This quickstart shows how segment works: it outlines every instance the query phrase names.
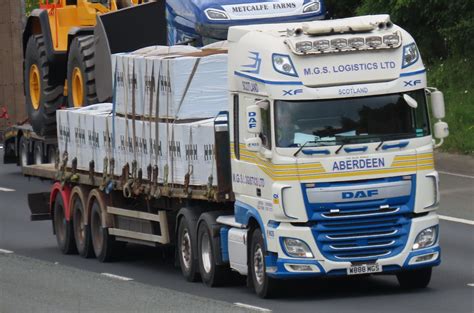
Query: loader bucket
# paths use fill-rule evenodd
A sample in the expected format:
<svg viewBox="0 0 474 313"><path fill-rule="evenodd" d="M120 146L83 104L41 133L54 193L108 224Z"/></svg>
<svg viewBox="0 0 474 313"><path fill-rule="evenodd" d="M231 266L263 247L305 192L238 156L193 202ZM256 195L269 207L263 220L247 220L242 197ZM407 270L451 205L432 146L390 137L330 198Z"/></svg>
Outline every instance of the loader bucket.
<svg viewBox="0 0 474 313"><path fill-rule="evenodd" d="M130 52L147 46L156 45L167 45L167 26L165 8L165 0L157 0L157 1L131 7L117 11L97 16L97 22L94 29L95 45L95 80L98 99L101 102L111 101L113 93L113 84L111 62L111 54L122 52Z"/></svg>

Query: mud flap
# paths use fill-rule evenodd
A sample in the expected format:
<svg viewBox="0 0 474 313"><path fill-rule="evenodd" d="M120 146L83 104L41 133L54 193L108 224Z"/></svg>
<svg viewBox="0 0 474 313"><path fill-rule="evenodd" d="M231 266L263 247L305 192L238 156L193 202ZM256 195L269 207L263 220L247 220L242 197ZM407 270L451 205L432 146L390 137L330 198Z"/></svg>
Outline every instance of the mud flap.
<svg viewBox="0 0 474 313"><path fill-rule="evenodd" d="M32 221L51 220L52 218L50 212L50 192L44 192L42 193L38 193L28 194L28 203L31 213L30 219Z"/></svg>
<svg viewBox="0 0 474 313"><path fill-rule="evenodd" d="M157 0L159 1L146 3L117 11L97 16L97 22L94 30L95 42L95 71L97 96L100 102L111 101L113 93L113 84L112 73L111 54L122 52L130 52L147 46L167 44L167 27L165 5L165 0Z"/></svg>

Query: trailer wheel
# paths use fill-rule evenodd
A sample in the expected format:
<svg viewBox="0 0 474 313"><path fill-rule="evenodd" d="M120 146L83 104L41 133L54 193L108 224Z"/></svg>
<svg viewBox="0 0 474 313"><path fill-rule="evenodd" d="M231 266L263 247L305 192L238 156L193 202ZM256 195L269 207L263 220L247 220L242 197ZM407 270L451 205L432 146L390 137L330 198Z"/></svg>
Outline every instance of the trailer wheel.
<svg viewBox="0 0 474 313"><path fill-rule="evenodd" d="M56 148L54 146L50 145L48 145L47 163L51 164L55 163L56 155L58 153Z"/></svg>
<svg viewBox="0 0 474 313"><path fill-rule="evenodd" d="M67 221L65 211L64 201L61 193L59 191L55 197L54 208L54 214L53 212L54 220L54 227L57 239L57 243L59 248L63 254L72 254L76 252L76 249L74 239L72 223Z"/></svg>
<svg viewBox="0 0 474 313"><path fill-rule="evenodd" d="M113 259L115 244L115 237L109 234L107 227L103 227L102 218L101 219L103 209L96 198L92 198L91 211L91 229L92 243L95 255L100 262L109 262Z"/></svg>
<svg viewBox="0 0 474 313"><path fill-rule="evenodd" d="M88 36L81 36L73 39L70 46L68 58L67 74L68 96L68 107L80 107L90 105L98 102L97 98L95 82L95 75L94 71L95 67L94 52L94 38L93 34Z"/></svg>
<svg viewBox="0 0 474 313"><path fill-rule="evenodd" d="M44 162L43 144L40 142L34 142L34 151L33 156L34 154L33 160L34 158L34 164L38 165L39 164L43 164Z"/></svg>
<svg viewBox="0 0 474 313"><path fill-rule="evenodd" d="M199 268L202 280L207 286L211 287L220 286L224 284L228 275L228 267L224 265L217 265L215 257L216 248L213 243L212 237L212 233L210 228L206 221L202 221L199 226L198 233L198 252Z"/></svg>
<svg viewBox="0 0 474 313"><path fill-rule="evenodd" d="M23 136L20 137L19 146L19 165L22 167L27 165L31 165L33 162L31 153L29 151L29 140Z"/></svg>
<svg viewBox="0 0 474 313"><path fill-rule="evenodd" d="M430 267L421 269L405 271L397 273L397 279L401 287L405 289L419 289L426 288L430 282L432 273L432 268Z"/></svg>
<svg viewBox="0 0 474 313"><path fill-rule="evenodd" d="M277 292L278 282L267 275L265 262L266 250L261 230L258 228L253 231L251 238L250 262L250 273L254 289L257 295L262 298L271 298L275 296Z"/></svg>
<svg viewBox="0 0 474 313"><path fill-rule="evenodd" d="M34 35L29 38L26 49L24 67L24 75L26 102L26 109L29 119L34 131L38 134L43 136L55 134L56 130L56 111L63 103L63 95L64 89L62 84L54 79L54 74L51 68L51 64L47 60L45 43L42 35Z"/></svg>
<svg viewBox="0 0 474 313"><path fill-rule="evenodd" d="M180 221L178 232L178 240L177 244L178 256L181 269L183 275L188 281L193 282L197 281L198 277L198 265L195 258L193 246L196 247L193 243L195 239L195 235L192 231L188 223L189 223L185 215Z"/></svg>
<svg viewBox="0 0 474 313"><path fill-rule="evenodd" d="M73 189L71 193L71 202L70 207L72 208L74 236L78 252L81 256L85 258L89 258L93 256L94 252L92 244L90 225L87 221L86 209L86 191L80 187L76 185Z"/></svg>

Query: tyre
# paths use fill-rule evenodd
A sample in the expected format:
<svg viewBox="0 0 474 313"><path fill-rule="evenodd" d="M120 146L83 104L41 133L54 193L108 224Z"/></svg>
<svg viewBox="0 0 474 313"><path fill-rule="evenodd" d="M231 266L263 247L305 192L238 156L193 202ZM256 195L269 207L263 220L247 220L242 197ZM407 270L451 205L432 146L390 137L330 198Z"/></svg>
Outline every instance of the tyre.
<svg viewBox="0 0 474 313"><path fill-rule="evenodd" d="M119 9L121 9L133 6L133 4L131 0L117 0L116 2L118 10Z"/></svg>
<svg viewBox="0 0 474 313"><path fill-rule="evenodd" d="M212 237L212 233L210 228L206 221L202 221L199 226L198 231L198 253L199 269L202 280L206 285L212 287L219 286L223 285L226 281L228 277L229 273L229 268L224 265L217 265L215 258L215 252L216 248L213 243Z"/></svg>
<svg viewBox="0 0 474 313"><path fill-rule="evenodd" d="M68 103L68 107L80 107L90 105L98 102L96 92L95 79L94 40L94 36L90 35L91 36L81 36L73 39L69 48L67 71Z"/></svg>
<svg viewBox="0 0 474 313"><path fill-rule="evenodd" d="M54 227L56 235L57 243L59 248L63 254L71 254L76 253L76 249L74 239L72 223L67 221L65 213L65 208L63 198L60 192L58 192L55 199L53 216L54 218Z"/></svg>
<svg viewBox="0 0 474 313"><path fill-rule="evenodd" d="M278 290L277 288L278 282L267 275L265 262L266 250L263 237L260 229L256 228L253 232L251 238L251 247L249 256L250 258L250 270L251 280L254 287L255 292L259 297L264 298L271 298L276 296Z"/></svg>
<svg viewBox="0 0 474 313"><path fill-rule="evenodd" d="M71 203L70 207L72 208L74 236L77 250L80 256L86 258L91 258L94 254L94 250L92 244L90 225L87 220L85 194L80 187L75 187L72 192L71 197Z"/></svg>
<svg viewBox="0 0 474 313"><path fill-rule="evenodd" d="M47 163L51 164L55 163L56 153L57 155L57 150L54 146L50 145L48 145Z"/></svg>
<svg viewBox="0 0 474 313"><path fill-rule="evenodd" d="M101 211L106 208L102 208L98 200L94 196L90 205L91 211L91 219L90 223L91 231L92 242L93 248L95 255L100 262L109 262L113 260L114 251L115 245L115 237L109 234L108 228L101 226L103 225Z"/></svg>
<svg viewBox="0 0 474 313"><path fill-rule="evenodd" d="M180 221L178 232L178 242L177 240L178 257L182 273L186 280L190 282L194 282L198 280L199 276L198 264L193 247L197 246L193 243L196 239L195 233L193 233L191 229L188 221L186 217L183 217Z"/></svg>
<svg viewBox="0 0 474 313"><path fill-rule="evenodd" d="M25 52L24 75L26 102L26 109L29 119L34 131L41 136L47 136L56 134L56 119L55 114L56 110L62 106L64 98L63 95L64 89L62 83L57 81L54 77L55 76L52 72L51 65L47 60L45 43L42 35L34 35L29 38Z"/></svg>
<svg viewBox="0 0 474 313"><path fill-rule="evenodd" d="M27 165L31 165L33 162L33 158L30 152L29 151L29 140L23 136L21 138L20 136L19 147L19 165L22 167Z"/></svg>
<svg viewBox="0 0 474 313"><path fill-rule="evenodd" d="M432 273L432 268L431 267L427 268L413 270L409 270L401 272L397 274L397 279L401 287L405 289L417 289L426 288L430 282Z"/></svg>
<svg viewBox="0 0 474 313"><path fill-rule="evenodd" d="M43 145L41 142L35 142L34 145L33 160L33 164L37 164L36 165L45 163L44 162L44 158Z"/></svg>

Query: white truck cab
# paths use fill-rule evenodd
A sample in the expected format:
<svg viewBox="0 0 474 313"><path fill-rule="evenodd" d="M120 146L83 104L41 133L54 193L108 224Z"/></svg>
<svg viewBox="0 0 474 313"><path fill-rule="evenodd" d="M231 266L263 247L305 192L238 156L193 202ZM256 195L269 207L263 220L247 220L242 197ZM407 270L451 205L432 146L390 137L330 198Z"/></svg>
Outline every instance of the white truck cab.
<svg viewBox="0 0 474 313"><path fill-rule="evenodd" d="M232 27L229 32L229 111L233 192L235 196L235 217L231 219L220 217L218 221L229 226L227 230L229 262L232 268L250 277L258 295L265 297L271 294L276 279L330 275L343 275L381 273L396 273L402 285L425 286L429 283L432 267L440 264L440 248L438 242L438 217L436 213L439 203L438 174L434 168L433 151L448 134L448 125L440 120L445 116L442 93L433 88L427 88L426 71L415 42L410 34L391 22L388 14L334 20L299 23ZM439 121L431 128L428 105L430 99L432 106L432 115ZM442 140L437 145L434 137Z"/></svg>

